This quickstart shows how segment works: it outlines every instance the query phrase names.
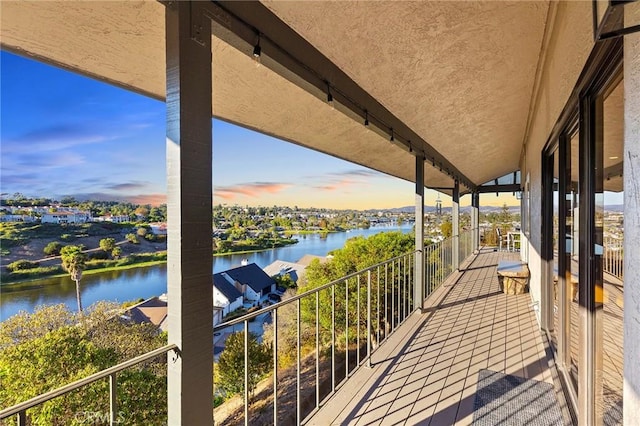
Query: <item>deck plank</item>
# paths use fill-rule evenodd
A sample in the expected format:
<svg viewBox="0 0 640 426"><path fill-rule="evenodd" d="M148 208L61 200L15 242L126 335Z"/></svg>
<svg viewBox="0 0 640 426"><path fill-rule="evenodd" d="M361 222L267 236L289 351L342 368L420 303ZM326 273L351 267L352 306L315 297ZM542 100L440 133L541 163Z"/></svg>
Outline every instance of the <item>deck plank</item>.
<svg viewBox="0 0 640 426"><path fill-rule="evenodd" d="M474 401L479 370L485 368L532 379L553 383L542 337L537 325L529 294L507 295L499 290L496 268L500 260L517 260L517 254L484 249L457 279L444 284L436 306L425 313L414 313L394 336L373 355L373 369L363 368L356 373L360 378L345 384L308 422L312 425L345 424L356 425L392 424L397 425L446 425L451 424L468 425L472 422Z"/></svg>

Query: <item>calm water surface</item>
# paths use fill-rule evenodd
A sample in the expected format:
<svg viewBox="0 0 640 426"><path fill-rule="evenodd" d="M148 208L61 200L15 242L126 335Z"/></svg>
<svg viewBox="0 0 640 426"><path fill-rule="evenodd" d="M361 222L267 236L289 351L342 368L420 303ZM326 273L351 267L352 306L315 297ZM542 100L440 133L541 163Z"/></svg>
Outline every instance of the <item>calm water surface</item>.
<svg viewBox="0 0 640 426"><path fill-rule="evenodd" d="M167 284L166 264L156 266L109 272L84 276L80 283L83 306L88 306L97 301L104 300L120 302L159 295L166 292ZM213 257L213 272L217 273L240 265L241 261L246 258L250 263L254 262L262 268L277 260L294 262L307 254L325 256L328 252L342 247L348 238L359 236L368 236L381 232L396 231L411 232L411 226L400 227L378 227L323 235L317 234L299 235L293 236L300 241L295 245L248 254ZM39 280L11 286L7 289L2 289L0 295L0 322L22 310L32 312L38 305L63 303L73 310L77 307L75 292L75 283L68 277L59 277Z"/></svg>

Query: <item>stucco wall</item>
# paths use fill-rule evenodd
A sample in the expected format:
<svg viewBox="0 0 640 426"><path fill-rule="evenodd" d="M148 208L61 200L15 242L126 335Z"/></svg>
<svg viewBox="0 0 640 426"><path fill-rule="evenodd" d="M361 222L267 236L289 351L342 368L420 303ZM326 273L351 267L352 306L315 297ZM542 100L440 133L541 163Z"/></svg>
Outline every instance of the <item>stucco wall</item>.
<svg viewBox="0 0 640 426"><path fill-rule="evenodd" d="M543 45L542 58L537 89L532 107L532 117L525 140L525 150L521 168L523 177L530 173L530 236L528 242L528 260L531 273L530 288L531 296L534 302L540 303L544 266L540 256L542 244L542 184L541 153L555 124L569 98L593 46L592 13L590 2L563 2L553 3Z"/></svg>
<svg viewBox="0 0 640 426"><path fill-rule="evenodd" d="M624 118L625 122L624 167L624 237L624 289L624 359L623 416L625 425L637 424L640 414L640 348L640 280L637 270L640 258L640 188L637 184L640 180L640 33L625 36L624 45ZM629 22L640 22L640 7L632 8L625 5L625 20Z"/></svg>

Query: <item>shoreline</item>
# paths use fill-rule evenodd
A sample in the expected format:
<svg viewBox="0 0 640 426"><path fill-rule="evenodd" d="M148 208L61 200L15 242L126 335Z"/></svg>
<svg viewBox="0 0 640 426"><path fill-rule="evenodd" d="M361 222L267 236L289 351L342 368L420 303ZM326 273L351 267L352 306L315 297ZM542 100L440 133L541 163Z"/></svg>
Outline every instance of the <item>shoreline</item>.
<svg viewBox="0 0 640 426"><path fill-rule="evenodd" d="M92 275L115 271L154 266L162 264L166 264L167 260L156 260L130 264L119 266L110 266L102 268L89 269L83 270L83 275ZM44 279L53 278L61 278L69 275L64 271L63 273L45 274L14 281L4 282L0 282L0 288L9 289L10 287ZM294 243L286 244L273 247L267 247L258 249L242 250L219 253L212 253L212 257L221 257L233 255L252 254L289 246L297 244L298 240ZM299 231L299 230L294 232L289 231L285 231L285 233L291 232L291 235L300 234L305 234L307 235L316 234L323 235L321 234L348 232L347 230L338 231L312 230ZM144 253L147 254L156 254L167 250L157 250L159 251Z"/></svg>
<svg viewBox="0 0 640 426"><path fill-rule="evenodd" d="M129 264L118 266L110 266L102 268L85 269L83 272L83 276L109 272L114 271L125 270L137 268L154 266L167 263L167 259L163 260L156 260ZM44 274L37 276L30 277L26 279L0 283L0 288L8 289L12 286L23 284L39 280L51 278L61 278L70 275L66 272L61 273L49 274ZM256 253L283 247L290 245L295 245L295 243L277 247L269 247L261 249L245 250L220 253L216 253L212 254L212 257L221 257L233 255ZM160 250L155 252L151 252L148 254L157 254L166 250Z"/></svg>

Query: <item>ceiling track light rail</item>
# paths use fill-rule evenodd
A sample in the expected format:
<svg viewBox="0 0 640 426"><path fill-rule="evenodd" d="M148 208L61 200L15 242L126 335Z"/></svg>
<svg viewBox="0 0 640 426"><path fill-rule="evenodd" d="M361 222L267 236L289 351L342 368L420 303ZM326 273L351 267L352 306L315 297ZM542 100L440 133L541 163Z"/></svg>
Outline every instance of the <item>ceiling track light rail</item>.
<svg viewBox="0 0 640 426"><path fill-rule="evenodd" d="M218 24L214 26L214 35L255 58L292 82L306 88L310 92L321 97L326 96L327 103L361 117L365 126L370 129L377 128L383 135L389 128L390 140L404 145L410 153L423 152L425 157L432 159L432 164L439 163L450 169L454 175L458 176L462 185L472 191L477 187L435 149L388 110L311 44L292 29L268 8L258 2L214 1L205 3L205 14ZM251 47L247 51L242 44L246 43Z"/></svg>

